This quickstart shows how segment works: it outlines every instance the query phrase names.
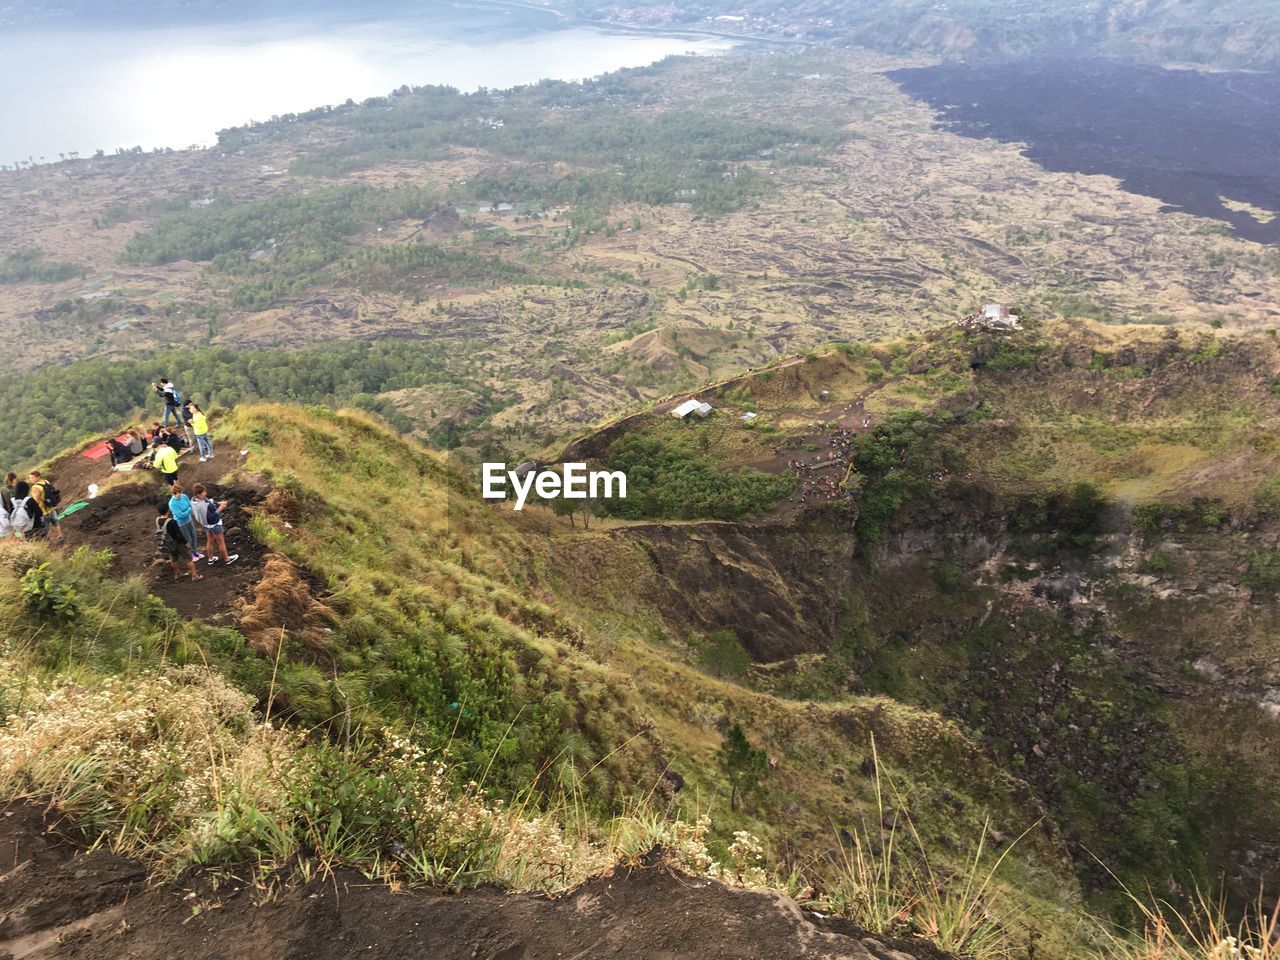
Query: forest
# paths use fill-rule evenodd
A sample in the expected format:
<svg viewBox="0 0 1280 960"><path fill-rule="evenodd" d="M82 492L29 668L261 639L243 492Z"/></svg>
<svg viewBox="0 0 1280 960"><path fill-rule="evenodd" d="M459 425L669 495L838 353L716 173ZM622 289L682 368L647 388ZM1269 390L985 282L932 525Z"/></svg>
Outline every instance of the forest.
<svg viewBox="0 0 1280 960"><path fill-rule="evenodd" d="M0 463L6 471L19 464L38 462L96 434L113 431L150 411L158 416L160 407L149 385L163 375L175 382L184 396L208 408L229 408L249 400L264 399L303 403L353 406L375 412L403 431L411 427L404 417L374 396L385 391L435 384L462 384L479 393L480 407L487 409L493 398L492 388L446 371L447 348L423 341L348 341L319 345L296 351L277 349L237 351L206 347L159 351L138 360L93 359L63 367L48 367L24 377L0 379L0 408L7 413L0 421Z"/></svg>
<svg viewBox="0 0 1280 960"><path fill-rule="evenodd" d="M705 216L731 212L765 189L764 181L744 163L770 155L809 157L832 150L849 135L833 125L814 121L782 123L737 118L725 112L663 103L639 81L653 69L624 71L580 84L550 81L499 93L483 90L468 94L446 87L403 88L389 96L274 121L276 127L321 116L344 134L337 142L308 150L291 165L291 173L336 177L389 162L439 160L455 148L481 149L498 157L521 161L522 169L510 183L488 177L476 178L453 189L450 199L456 202L520 201L586 204L601 211L617 200L658 204L686 201ZM239 147L270 131L273 123L220 132L220 143L227 148ZM643 120L619 105L650 105L661 107ZM568 165L569 172L541 170L536 164Z"/></svg>
<svg viewBox="0 0 1280 960"><path fill-rule="evenodd" d="M123 261L135 264L162 264L179 260L209 262L212 272L229 278L231 306L255 311L266 309L326 282L341 282L403 292L421 291L422 281L408 288L404 282L410 271L428 271L432 280L481 286L502 282L549 283L547 278L534 278L522 267L469 249L416 243L394 243L376 247L352 247L351 238L366 228L380 229L390 223L423 218L440 209L440 197L423 187L407 187L385 190L362 184L346 184L312 191L286 194L254 203L216 202L203 208L185 209L161 217L152 229L136 233L125 248Z"/></svg>

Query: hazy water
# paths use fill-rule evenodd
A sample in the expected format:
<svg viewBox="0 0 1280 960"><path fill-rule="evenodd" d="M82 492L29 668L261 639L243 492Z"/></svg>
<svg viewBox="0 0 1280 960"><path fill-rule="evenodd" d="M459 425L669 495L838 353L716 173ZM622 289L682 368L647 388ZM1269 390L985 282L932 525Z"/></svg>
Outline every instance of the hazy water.
<svg viewBox="0 0 1280 960"><path fill-rule="evenodd" d="M59 152L91 153L97 148L209 145L218 129L323 105L384 94L401 85L448 84L467 90L482 87L501 88L546 78L580 79L623 67L645 65L673 53L722 53L731 43L713 39L619 33L564 25L551 14L515 7L439 3L427 12L348 12L308 13L279 18L176 25L74 25L5 30L0 36L0 164L33 157L56 160Z"/></svg>

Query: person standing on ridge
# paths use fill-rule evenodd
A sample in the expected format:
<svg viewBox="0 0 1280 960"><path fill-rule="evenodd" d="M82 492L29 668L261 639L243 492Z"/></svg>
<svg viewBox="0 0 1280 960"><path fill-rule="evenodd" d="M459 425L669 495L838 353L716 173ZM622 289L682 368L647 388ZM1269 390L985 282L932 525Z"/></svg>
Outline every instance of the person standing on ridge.
<svg viewBox="0 0 1280 960"><path fill-rule="evenodd" d="M209 563L213 564L225 556L225 565L231 565L239 559L239 555L230 553L225 540L225 527L221 516L227 508L227 501L216 502L209 498L205 487L201 484L195 484L193 488L193 513L198 524L202 526L206 533L206 550L209 555Z"/></svg>
<svg viewBox="0 0 1280 960"><path fill-rule="evenodd" d="M172 495L168 502L168 510L171 517L177 524L190 547L193 561L200 561L204 556L198 549L198 539L193 516L192 500L185 493L181 485L175 482L171 487Z"/></svg>
<svg viewBox="0 0 1280 960"><path fill-rule="evenodd" d="M160 553L168 559L172 568L175 580L179 580L188 575L193 582L203 579L196 569L196 564L188 544L179 525L171 516L168 506L162 503L158 507L158 514L155 527L156 545Z"/></svg>
<svg viewBox="0 0 1280 960"><path fill-rule="evenodd" d="M61 543L62 533L58 525L58 517L56 509L61 499L60 491L51 481L43 477L40 471L32 470L28 478L30 494L39 508L42 515L42 524L46 531L47 539L53 543Z"/></svg>
<svg viewBox="0 0 1280 960"><path fill-rule="evenodd" d="M165 377L161 377L158 383L152 383L152 388L163 401L164 405L164 412L163 423L165 427L169 426L171 413L179 425L186 426L186 416L182 404L182 399L175 386Z"/></svg>
<svg viewBox="0 0 1280 960"><path fill-rule="evenodd" d="M209 436L207 419L199 405L189 400L186 405L186 411L189 419L189 423L199 450L201 463L211 459L214 455L212 442Z"/></svg>
<svg viewBox="0 0 1280 960"><path fill-rule="evenodd" d="M34 497L30 495L30 487L27 481L17 481L13 491L13 506L10 518L10 533L20 539L37 539L44 534L43 516Z"/></svg>

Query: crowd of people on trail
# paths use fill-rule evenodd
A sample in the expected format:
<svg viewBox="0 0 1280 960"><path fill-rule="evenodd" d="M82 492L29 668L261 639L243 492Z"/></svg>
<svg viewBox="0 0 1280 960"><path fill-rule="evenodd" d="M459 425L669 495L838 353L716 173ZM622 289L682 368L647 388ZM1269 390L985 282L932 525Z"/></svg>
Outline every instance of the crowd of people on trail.
<svg viewBox="0 0 1280 960"><path fill-rule="evenodd" d="M165 377L151 387L163 403L163 419L154 422L149 430L131 429L119 437L104 438L112 470L130 464L149 450L151 454L141 464L156 469L167 484L177 479L179 456L197 452L201 463L215 458L207 417L202 408L192 399L184 400L173 383Z"/></svg>
<svg viewBox="0 0 1280 960"><path fill-rule="evenodd" d="M163 420L153 424L151 435L152 453L150 463L171 493L167 501L158 504L155 531L157 550L169 561L176 581L185 578L195 581L203 579L196 565L201 559L213 564L231 565L239 559L239 555L228 551L222 515L228 503L211 500L203 484L192 485L190 495L178 480L180 455L198 452L200 463L215 458L206 415L199 405L189 399L185 401L173 383L163 377L151 387L164 404ZM202 530L205 536L205 550L201 551L198 536ZM180 430L170 429L171 419Z"/></svg>
<svg viewBox="0 0 1280 960"><path fill-rule="evenodd" d="M104 439L112 470L145 456L140 465L156 470L169 496L158 505L154 537L159 554L170 563L175 579L202 580L196 564L205 559L209 565L232 565L241 558L227 547L224 516L228 503L212 499L204 485L196 482L188 490L179 482L180 456L198 451L200 463L214 459L214 449L205 412L193 400L184 400L172 382L165 377L151 386L164 405L163 420L155 421L150 429L130 428L125 434ZM23 481L13 472L8 473L0 490L0 538L45 539L53 543L62 542L58 511L62 492L36 469ZM199 541L203 532L204 550ZM90 497L96 492L91 484Z"/></svg>
<svg viewBox="0 0 1280 960"><path fill-rule="evenodd" d="M791 502L806 502L812 500L835 500L852 496L851 492L846 489L843 478L847 474L854 441L860 435L853 429L837 428L827 435L827 449L807 457L787 460L787 469L797 476L797 487L791 498ZM838 476L826 475L820 471L836 468Z"/></svg>
<svg viewBox="0 0 1280 960"><path fill-rule="evenodd" d="M57 507L61 504L61 493L51 479L44 477L40 471L32 470L26 480L20 480L15 472L8 472L0 489L0 539L18 538L25 539L45 539L55 544L62 540Z"/></svg>

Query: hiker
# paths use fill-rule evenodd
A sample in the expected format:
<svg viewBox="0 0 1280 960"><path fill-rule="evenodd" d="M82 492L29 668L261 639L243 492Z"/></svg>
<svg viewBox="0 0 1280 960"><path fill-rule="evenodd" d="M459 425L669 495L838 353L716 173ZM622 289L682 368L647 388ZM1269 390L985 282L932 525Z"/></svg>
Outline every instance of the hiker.
<svg viewBox="0 0 1280 960"><path fill-rule="evenodd" d="M174 580L181 580L186 575L193 581L204 579L197 571L194 557L179 525L171 515L168 505L163 503L158 506L158 514L155 525L156 545L159 552L169 560L174 573ZM186 573L182 572L185 565Z"/></svg>
<svg viewBox="0 0 1280 960"><path fill-rule="evenodd" d="M164 405L163 425L168 428L171 413L179 425L185 425L185 412L182 406L182 399L175 386L165 377L161 377L158 384L153 382L151 386L158 396L162 398Z"/></svg>
<svg viewBox="0 0 1280 960"><path fill-rule="evenodd" d="M193 560L198 561L205 556L198 551L198 540L192 512L192 502L190 498L184 491L180 484L174 482L171 487L172 495L168 502L169 512L172 518L179 526L191 549Z"/></svg>
<svg viewBox="0 0 1280 960"><path fill-rule="evenodd" d="M131 456L135 457L140 455L147 449L148 443L142 432L135 428L131 428L128 432L129 439L127 443L127 446Z"/></svg>
<svg viewBox="0 0 1280 960"><path fill-rule="evenodd" d="M13 489L16 482L16 474L10 472L5 476L3 485L0 485L0 541L13 538L16 534L11 525L11 516L14 505Z"/></svg>
<svg viewBox="0 0 1280 960"><path fill-rule="evenodd" d="M186 408L190 424L200 454L199 461L204 462L213 458L213 445L209 436L207 419L201 408L193 401L187 401Z"/></svg>
<svg viewBox="0 0 1280 960"><path fill-rule="evenodd" d="M42 514L42 524L50 541L54 543L61 543L62 533L58 525L58 517L56 509L61 500L60 491L52 482L43 477L40 471L31 471L28 478L30 495L36 502Z"/></svg>
<svg viewBox="0 0 1280 960"><path fill-rule="evenodd" d="M175 452L185 445L186 441L184 436L156 422L151 432L153 444L157 444L164 441L174 448Z"/></svg>
<svg viewBox="0 0 1280 960"><path fill-rule="evenodd" d="M10 533L19 538L36 539L44 534L43 516L35 499L31 495L30 486L27 481L16 481L12 497L13 505L9 517Z"/></svg>
<svg viewBox="0 0 1280 960"><path fill-rule="evenodd" d="M178 462L176 450L166 440L157 440L152 453L152 465L160 472L163 482L169 485L176 483L178 475Z"/></svg>
<svg viewBox="0 0 1280 960"><path fill-rule="evenodd" d="M196 520L206 532L206 550L209 556L208 561L212 565L225 556L225 565L230 565L239 559L239 555L229 553L225 538L225 529L222 517L227 508L227 501L216 502L209 498L205 487L201 484L195 484L193 490L192 510Z"/></svg>
<svg viewBox="0 0 1280 960"><path fill-rule="evenodd" d="M131 461L133 457L129 447L113 437L107 437L104 441L108 449L108 455L113 468L117 466L125 464Z"/></svg>
<svg viewBox="0 0 1280 960"><path fill-rule="evenodd" d="M0 511L7 517L12 511L14 500L14 488L17 482L17 474L11 471L5 475L3 486L0 486Z"/></svg>

